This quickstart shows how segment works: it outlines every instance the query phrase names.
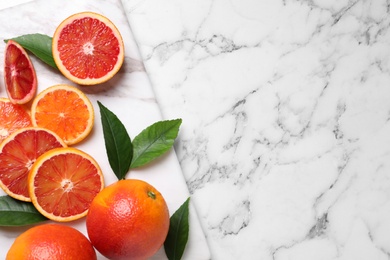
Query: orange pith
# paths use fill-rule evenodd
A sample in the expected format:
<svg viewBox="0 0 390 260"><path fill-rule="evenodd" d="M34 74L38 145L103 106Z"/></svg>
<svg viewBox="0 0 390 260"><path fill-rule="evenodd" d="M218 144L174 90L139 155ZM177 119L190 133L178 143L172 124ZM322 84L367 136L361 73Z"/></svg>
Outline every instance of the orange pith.
<svg viewBox="0 0 390 260"><path fill-rule="evenodd" d="M91 12L81 12L73 15L65 19L57 28L53 37L53 44L52 48L54 61L63 75L76 83L83 85L93 85L102 83L108 80L117 73L122 65L124 57L124 49L122 37L115 25L107 18L99 14Z"/></svg>
<svg viewBox="0 0 390 260"><path fill-rule="evenodd" d="M99 166L95 160L89 155L84 152L77 149L69 148L60 148L54 149L44 154L37 159L32 168L28 177L29 193L32 201L34 205L40 213L52 220L63 222L75 220L85 216L94 197L103 189L104 185L103 175Z"/></svg>
<svg viewBox="0 0 390 260"><path fill-rule="evenodd" d="M96 253L89 240L78 230L72 227L59 224L43 224L30 228L18 236L13 243L7 253L6 260L11 260L22 259L29 260L37 259L41 260L66 259L73 259L94 260L98 259Z"/></svg>
<svg viewBox="0 0 390 260"><path fill-rule="evenodd" d="M57 135L50 131L42 128L29 127L20 129L12 134L3 141L0 146L0 186L7 194L16 199L24 201L31 201L28 191L27 178L32 165L39 156L51 149L66 146L65 144Z"/></svg>
<svg viewBox="0 0 390 260"><path fill-rule="evenodd" d="M24 104L28 102L32 99L36 92L37 86L37 79L36 75L35 70L27 53L18 43L12 40L9 40L6 46L4 64L4 78L6 89L8 96L12 103L17 104Z"/></svg>
<svg viewBox="0 0 390 260"><path fill-rule="evenodd" d="M75 87L64 85L56 85L46 89L38 94L38 95L34 100L31 107L32 125L43 127L51 130L58 134L64 141L68 145L72 145L81 141L89 134L92 129L94 120L94 110L90 101L84 93Z"/></svg>
<svg viewBox="0 0 390 260"><path fill-rule="evenodd" d="M0 98L0 144L7 137L12 133L21 128L32 126L31 118L27 111L20 105L11 103L9 99L4 98Z"/></svg>
<svg viewBox="0 0 390 260"><path fill-rule="evenodd" d="M110 259L146 259L155 254L162 245L165 240L169 227L169 212L165 201L161 193L152 186L144 181L132 179L121 180L110 185L105 188L96 196L91 205L87 217L86 222L88 235L93 246L102 254Z"/></svg>

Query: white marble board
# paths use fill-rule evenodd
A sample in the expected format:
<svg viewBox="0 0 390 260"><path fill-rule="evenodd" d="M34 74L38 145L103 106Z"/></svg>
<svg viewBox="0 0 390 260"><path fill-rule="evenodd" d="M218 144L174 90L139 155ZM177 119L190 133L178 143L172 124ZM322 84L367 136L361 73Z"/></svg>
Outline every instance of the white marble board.
<svg viewBox="0 0 390 260"><path fill-rule="evenodd" d="M185 123L175 149L209 242L213 259L312 260L370 260L389 260L390 250L390 13L389 0L318 0L308 1L242 0L220 1L209 0L189 1L167 0L122 0L163 115L169 117L181 116Z"/></svg>
<svg viewBox="0 0 390 260"><path fill-rule="evenodd" d="M114 182L116 178L109 165L105 150L99 111L96 100L98 100L116 114L125 125L131 138L135 137L142 129L159 120L171 118L162 118L159 107L156 101L151 85L139 55L137 46L121 4L120 0L98 1L56 1L35 1L4 9L0 11L0 22L1 26L0 43L4 45L0 50L0 61L4 58L5 39L32 33L40 33L52 36L57 25L65 18L75 13L83 11L93 11L105 15L117 26L121 33L125 44L125 61L123 67L113 79L101 86L84 87L78 86L90 97L95 109L95 122L93 131L87 139L74 146L93 156L99 163L104 173L105 181L107 185ZM136 170L132 170L128 173L127 178L139 178L147 181L157 188L164 196L168 204L171 214L190 196L174 150L172 150L149 166ZM209 259L211 255L194 207L190 203L190 236L183 259ZM64 83L74 85L57 72L31 55L38 77L38 92L52 85ZM0 259L4 259L9 247L17 236L31 226L25 227L0 227ZM86 235L85 219L67 224L75 227ZM152 259L166 259L163 248ZM0 96L6 96L3 82L0 82ZM3 77L3 69L0 65L0 76ZM106 259L99 254L98 259ZM0 191L0 195L4 195L3 191Z"/></svg>

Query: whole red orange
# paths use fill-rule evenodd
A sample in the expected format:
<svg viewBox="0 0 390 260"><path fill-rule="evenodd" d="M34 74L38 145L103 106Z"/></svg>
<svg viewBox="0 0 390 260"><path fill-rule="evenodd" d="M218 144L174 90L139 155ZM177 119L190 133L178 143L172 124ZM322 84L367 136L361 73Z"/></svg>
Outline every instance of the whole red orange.
<svg viewBox="0 0 390 260"><path fill-rule="evenodd" d="M130 179L126 180L120 180L104 188L93 200L86 218L87 232L93 246L103 255L110 259L146 259L156 253L160 248L164 242L168 232L169 226L169 213L167 205L161 193L150 184L141 180Z"/></svg>
<svg viewBox="0 0 390 260"><path fill-rule="evenodd" d="M53 259L62 260L76 259L91 260L96 260L97 258L96 253L89 240L78 230L69 226L57 224L43 224L31 228L26 231L17 237L8 252L5 260L34 260L38 259L43 260L49 260Z"/></svg>

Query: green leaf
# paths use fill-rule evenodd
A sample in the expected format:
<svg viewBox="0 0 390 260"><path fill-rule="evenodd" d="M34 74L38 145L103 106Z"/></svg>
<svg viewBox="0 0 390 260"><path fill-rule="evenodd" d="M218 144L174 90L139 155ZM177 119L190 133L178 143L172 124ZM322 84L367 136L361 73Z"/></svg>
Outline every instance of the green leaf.
<svg viewBox="0 0 390 260"><path fill-rule="evenodd" d="M168 151L173 145L174 141L178 134L179 128L182 122L182 119L174 119L176 120L159 121L150 126L145 129L138 135L134 138L133 143L134 153L130 168L136 168L144 165L148 163Z"/></svg>
<svg viewBox="0 0 390 260"><path fill-rule="evenodd" d="M54 61L52 54L52 37L42 34L37 33L35 34L28 34L13 38L11 39L18 43L24 48L32 53L38 58L50 66L56 69L58 69ZM10 39L6 39L5 42L6 42Z"/></svg>
<svg viewBox="0 0 390 260"><path fill-rule="evenodd" d="M183 254L188 240L189 232L189 206L190 196L171 217L170 220L170 225L169 229L168 234L164 243L165 252L169 260L180 260Z"/></svg>
<svg viewBox="0 0 390 260"><path fill-rule="evenodd" d="M0 226L23 226L45 221L48 219L38 212L32 203L20 201L12 198L8 196L0 196Z"/></svg>
<svg viewBox="0 0 390 260"><path fill-rule="evenodd" d="M104 139L106 148L106 151L110 165L113 171L119 180L124 179L126 175L129 170L133 155L133 149L132 145L131 140L127 132L125 127L115 114L108 109L101 103L97 100L99 107L101 116L101 120L103 128Z"/></svg>

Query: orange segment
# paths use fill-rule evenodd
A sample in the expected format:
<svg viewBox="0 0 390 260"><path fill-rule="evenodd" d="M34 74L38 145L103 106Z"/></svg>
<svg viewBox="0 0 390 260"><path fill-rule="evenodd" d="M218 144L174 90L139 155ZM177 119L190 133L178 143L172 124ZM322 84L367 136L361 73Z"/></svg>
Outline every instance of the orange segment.
<svg viewBox="0 0 390 260"><path fill-rule="evenodd" d="M33 164L38 157L50 149L67 146L55 133L54 133L46 129L30 127L20 129L12 134L7 138L3 142L0 146L0 186L7 194L16 199L24 201L31 201L28 191L27 184L27 180L28 174Z"/></svg>
<svg viewBox="0 0 390 260"><path fill-rule="evenodd" d="M72 221L80 218L86 215L92 201L99 192L103 189L104 185L103 175L97 162L89 155L82 151L75 148L56 148L44 154L37 159L32 168L28 177L29 192L32 201L38 211L49 219L62 222Z"/></svg>
<svg viewBox="0 0 390 260"><path fill-rule="evenodd" d="M9 40L6 45L5 53L4 66L4 78L6 89L8 96L12 103L17 104L24 104L28 102L32 99L36 92L37 88L37 79L34 67L26 51L16 42L12 40Z"/></svg>
<svg viewBox="0 0 390 260"><path fill-rule="evenodd" d="M53 57L57 66L63 75L74 82L83 85L93 85L102 83L108 80L115 75L123 64L124 56L124 47L121 35L113 23L107 18L99 14L91 12L81 12L73 15L65 19L57 28L53 36L52 47Z"/></svg>
<svg viewBox="0 0 390 260"><path fill-rule="evenodd" d="M94 120L94 110L90 101L84 93L75 87L64 85L55 85L39 93L32 103L31 111L32 121L33 125L49 129L58 134L64 141L68 145L72 145L81 141L89 134L92 129Z"/></svg>
<svg viewBox="0 0 390 260"><path fill-rule="evenodd" d="M0 98L0 143L7 137L12 133L21 128L32 126L31 119L29 113L25 110L23 106L16 104L11 103L9 99L4 98Z"/></svg>

